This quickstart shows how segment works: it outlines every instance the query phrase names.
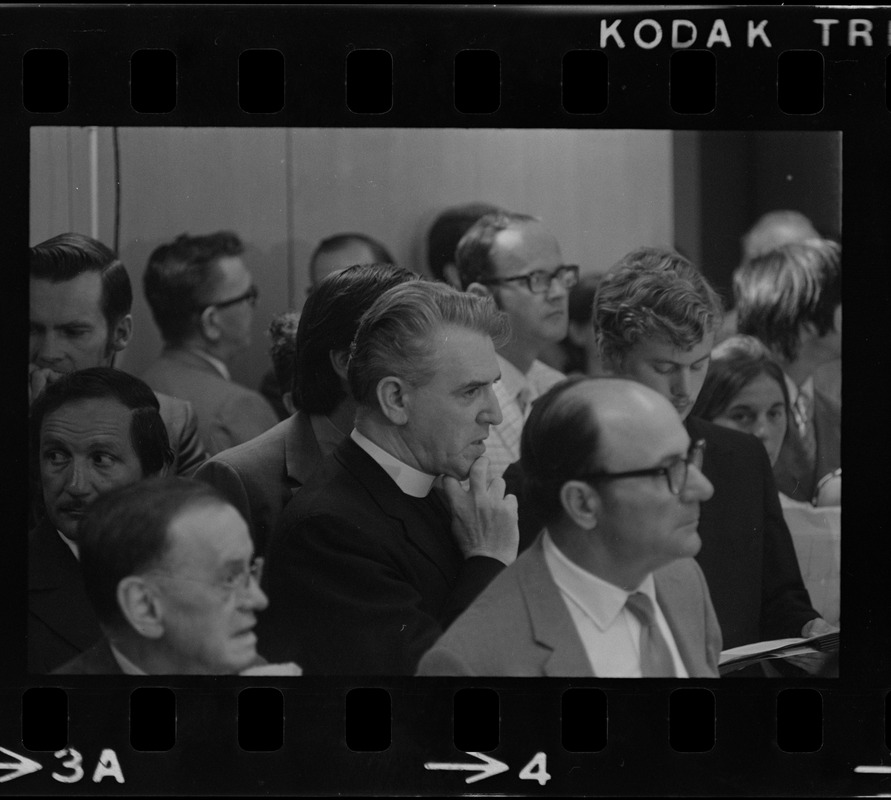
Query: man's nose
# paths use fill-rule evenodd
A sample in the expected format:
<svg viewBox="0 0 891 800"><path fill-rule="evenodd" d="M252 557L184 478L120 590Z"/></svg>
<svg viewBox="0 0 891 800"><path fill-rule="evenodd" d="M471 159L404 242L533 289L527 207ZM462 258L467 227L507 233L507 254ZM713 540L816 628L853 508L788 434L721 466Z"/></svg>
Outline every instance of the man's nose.
<svg viewBox="0 0 891 800"><path fill-rule="evenodd" d="M252 578L245 597L246 605L253 610L261 611L268 607L269 603L268 598L264 591L261 589L259 581Z"/></svg>
<svg viewBox="0 0 891 800"><path fill-rule="evenodd" d="M39 334L31 336L31 361L41 367L50 367L57 363L64 357L64 353L61 348L61 343L59 338L50 332Z"/></svg>
<svg viewBox="0 0 891 800"><path fill-rule="evenodd" d="M690 393L690 376L688 371L681 369L675 372L671 380L671 391L673 396L680 397L688 397Z"/></svg>
<svg viewBox="0 0 891 800"><path fill-rule="evenodd" d="M568 291L561 280L555 275L550 281L547 294L547 298L552 301L560 299L568 296Z"/></svg>
<svg viewBox="0 0 891 800"><path fill-rule="evenodd" d="M486 403L484 408L479 416L479 420L484 423L489 425L496 426L502 422L503 418L499 402L492 386L486 387Z"/></svg>
<svg viewBox="0 0 891 800"><path fill-rule="evenodd" d="M768 437L768 429L766 417L760 416L756 420L752 433L764 443Z"/></svg>
<svg viewBox="0 0 891 800"><path fill-rule="evenodd" d="M706 501L712 497L714 493L714 488L712 484L699 468L693 464L689 464L688 473L684 494L688 500L693 500L701 502Z"/></svg>
<svg viewBox="0 0 891 800"><path fill-rule="evenodd" d="M69 495L75 497L83 497L89 494L91 490L89 478L85 465L73 459L69 468L69 472L66 482L66 490Z"/></svg>

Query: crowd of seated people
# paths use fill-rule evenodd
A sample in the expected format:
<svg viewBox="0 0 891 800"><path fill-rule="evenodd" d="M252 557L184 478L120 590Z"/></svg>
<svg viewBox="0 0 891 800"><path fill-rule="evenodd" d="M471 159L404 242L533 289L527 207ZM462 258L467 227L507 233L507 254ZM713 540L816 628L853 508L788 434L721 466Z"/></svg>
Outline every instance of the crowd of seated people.
<svg viewBox="0 0 891 800"><path fill-rule="evenodd" d="M28 578L28 672L41 674L422 675L716 678L723 650L772 639L807 638L838 631L837 551L840 513L840 398L820 371L841 360L840 247L807 231L805 242L769 242L745 257L733 278L739 334L723 340L723 303L699 268L673 250L638 246L602 274L564 263L559 243L542 219L483 203L446 208L427 237L432 280L396 265L384 245L361 233L337 234L322 240L310 259L308 296L302 308L277 315L269 326L272 370L262 393L232 381L230 367L250 341L258 289L235 233L184 234L151 252L143 287L165 347L139 379L113 365L133 336L131 284L124 265L104 244L77 233L63 234L31 248L29 381L32 485ZM827 674L825 655L814 654L728 673L741 676ZM835 521L827 575L813 573L815 533L801 526L818 512ZM557 370L545 361L568 338L578 358ZM785 212L761 225L766 231L801 221Z"/></svg>

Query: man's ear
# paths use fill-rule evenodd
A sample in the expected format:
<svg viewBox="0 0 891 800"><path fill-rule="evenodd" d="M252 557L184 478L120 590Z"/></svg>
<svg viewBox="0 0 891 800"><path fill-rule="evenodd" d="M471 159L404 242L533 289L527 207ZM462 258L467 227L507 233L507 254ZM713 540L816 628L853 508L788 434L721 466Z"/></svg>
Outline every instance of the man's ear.
<svg viewBox="0 0 891 800"><path fill-rule="evenodd" d="M586 328L592 324L590 323L580 323L569 319L567 331L567 335L571 343L579 347L584 347L586 342Z"/></svg>
<svg viewBox="0 0 891 800"><path fill-rule="evenodd" d="M379 381L376 390L376 394L380 408L389 421L396 425L406 425L409 419L409 396L411 388L406 382L396 376L388 376Z"/></svg>
<svg viewBox="0 0 891 800"><path fill-rule="evenodd" d="M222 332L216 319L217 309L213 306L209 306L201 312L199 320L199 327L203 336L212 342L216 342L220 339Z"/></svg>
<svg viewBox="0 0 891 800"><path fill-rule="evenodd" d="M462 290L460 275L456 265L452 263L444 264L443 271L443 276L444 280L447 284L460 291Z"/></svg>
<svg viewBox="0 0 891 800"><path fill-rule="evenodd" d="M833 315L833 325L835 332L840 334L842 330L842 305L843 304L839 303L834 310Z"/></svg>
<svg viewBox="0 0 891 800"><path fill-rule="evenodd" d="M493 295L493 294L489 287L479 282L474 282L469 285L465 291L470 294L484 297Z"/></svg>
<svg viewBox="0 0 891 800"><path fill-rule="evenodd" d="M162 604L154 587L142 576L133 575L123 578L119 583L117 589L117 599L120 610L131 627L141 636L152 639L160 638L164 632Z"/></svg>
<svg viewBox="0 0 891 800"><path fill-rule="evenodd" d="M132 336L133 328L132 314L126 314L118 320L111 331L110 342L111 348L113 352L118 352L122 351L127 347Z"/></svg>
<svg viewBox="0 0 891 800"><path fill-rule="evenodd" d="M334 371L342 381L347 382L347 376L350 353L348 349L342 350L329 350L329 359Z"/></svg>
<svg viewBox="0 0 891 800"><path fill-rule="evenodd" d="M600 499L596 490L584 481L571 480L564 483L560 490L559 497L564 511L577 526L586 530L592 530L596 527L600 513Z"/></svg>

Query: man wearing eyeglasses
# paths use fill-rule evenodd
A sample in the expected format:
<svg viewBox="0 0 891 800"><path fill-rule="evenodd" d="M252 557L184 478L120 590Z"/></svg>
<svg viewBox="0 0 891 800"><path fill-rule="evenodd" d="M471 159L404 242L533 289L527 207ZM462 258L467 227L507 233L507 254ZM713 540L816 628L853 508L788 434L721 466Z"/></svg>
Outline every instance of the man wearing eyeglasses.
<svg viewBox="0 0 891 800"><path fill-rule="evenodd" d="M677 253L655 248L641 248L626 255L604 275L594 299L593 322L604 363L615 375L635 380L655 390L672 403L692 439L704 438L709 444L702 470L714 486L714 498L704 505L699 529L703 544L697 560L707 578L726 649L765 640L816 635L834 630L813 608L803 582L790 534L785 523L766 450L755 437L720 427L689 415L704 382L715 335L721 321L721 300L698 269Z"/></svg>
<svg viewBox="0 0 891 800"><path fill-rule="evenodd" d="M105 495L93 505L80 527L81 562L87 594L95 610L104 635L92 648L57 670L57 674L265 674L300 675L294 664L269 667L257 653L254 629L258 615L269 603L259 584L262 559L253 559L253 547L244 519L211 487L193 479L149 480Z"/></svg>
<svg viewBox="0 0 891 800"><path fill-rule="evenodd" d="M538 360L539 353L549 344L560 341L566 336L568 324L568 292L579 280L579 267L563 265L559 246L554 236L535 218L524 214L497 212L481 217L461 239L456 250L456 265L464 290L476 294L493 296L498 307L509 316L512 337L497 352L502 379L495 385L495 392L502 410L503 421L492 429L486 444L486 455L490 462L489 473L492 478L501 476L509 464L517 460L522 427L534 400L553 385L563 379L563 374Z"/></svg>
<svg viewBox="0 0 891 800"><path fill-rule="evenodd" d="M507 568L449 629L420 661L419 674L533 677L716 677L721 636L704 577L693 558L702 544L697 531L700 504L712 497L712 485L701 472L703 441L692 442L670 404L656 392L628 380L577 378L558 384L537 401L523 430L521 460L527 485L527 500L540 507L545 527L532 546Z"/></svg>
<svg viewBox="0 0 891 800"><path fill-rule="evenodd" d="M278 419L268 402L258 393L232 381L228 370L232 359L250 344L253 310L259 293L242 259L243 245L234 233L224 231L203 236L181 235L171 243L156 248L151 255L144 276L144 290L155 321L161 332L165 346L160 358L145 371L142 377L154 389L190 401L196 409L200 434L209 456L249 440L275 425Z"/></svg>

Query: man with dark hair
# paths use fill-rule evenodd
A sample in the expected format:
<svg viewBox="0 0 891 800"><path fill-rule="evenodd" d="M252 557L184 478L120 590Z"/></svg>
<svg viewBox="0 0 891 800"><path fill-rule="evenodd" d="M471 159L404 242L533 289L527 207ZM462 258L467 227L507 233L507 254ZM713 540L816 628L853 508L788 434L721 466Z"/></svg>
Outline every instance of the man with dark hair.
<svg viewBox="0 0 891 800"><path fill-rule="evenodd" d="M439 283L412 281L390 288L362 315L346 370L351 395L358 406L353 432L329 455L286 508L270 541L264 584L272 606L261 622L262 653L278 660L297 660L308 674L413 675L419 657L491 579L516 556L516 498L505 497L503 480L488 481L485 438L502 417L491 386L499 377L494 345L507 333L507 321L490 300L463 293ZM439 478L445 497L433 485ZM470 478L467 490L458 482Z"/></svg>
<svg viewBox="0 0 891 800"><path fill-rule="evenodd" d="M384 245L372 237L361 233L351 232L332 235L320 241L313 252L309 261L310 288L314 289L317 284L328 275L342 270L350 266L376 263L394 264L395 260Z"/></svg>
<svg viewBox="0 0 891 800"><path fill-rule="evenodd" d="M700 471L703 442L692 443L671 405L656 392L630 381L610 379L571 379L552 388L535 405L522 433L522 459L527 498L541 507L545 526L532 545L482 593L421 660L419 675L610 677L717 677L721 635L702 572L693 559L702 544L697 531L700 504L712 495L712 486Z"/></svg>
<svg viewBox="0 0 891 800"><path fill-rule="evenodd" d="M253 558L253 549L244 519L211 487L194 479L147 480L109 493L94 504L80 527L81 564L88 596L104 635L88 650L56 670L56 674L189 674L193 675L254 674L254 668L263 662L256 653L255 616L268 605L259 583L262 560ZM295 664L288 670L278 670L274 674L300 674Z"/></svg>
<svg viewBox="0 0 891 800"><path fill-rule="evenodd" d="M97 367L67 373L48 385L31 406L32 454L37 459L46 516L29 534L29 569L28 668L31 673L47 673L89 647L99 637L99 629L86 597L78 560L79 524L93 500L107 492L153 475L165 475L173 460L157 397L141 380L110 367Z"/></svg>
<svg viewBox="0 0 891 800"><path fill-rule="evenodd" d="M461 280L455 262L455 256L457 245L466 232L483 216L501 211L497 206L481 202L474 202L446 208L436 217L427 232L427 259L431 274L437 280L445 282L457 289L462 289Z"/></svg>
<svg viewBox="0 0 891 800"><path fill-rule="evenodd" d="M126 348L132 336L132 291L129 277L124 266L112 251L100 242L77 233L65 233L31 247L29 309L30 329L29 397L33 401L47 384L72 371L99 366L113 366L116 354ZM173 470L180 474L191 474L206 457L197 429L195 413L190 403L157 392L161 413L174 453Z"/></svg>
<svg viewBox="0 0 891 800"><path fill-rule="evenodd" d="M181 235L171 243L156 248L151 255L144 276L145 294L165 344L161 357L143 373L143 379L154 388L192 402L196 410L200 435L210 455L255 437L277 423L275 413L263 397L256 392L231 381L228 365L236 354L249 345L253 312L258 292L242 259L243 245L234 233L224 231L204 236Z"/></svg>
<svg viewBox="0 0 891 800"><path fill-rule="evenodd" d="M508 465L518 460L520 437L524 421L534 399L565 376L537 358L547 345L559 342L566 336L568 321L568 292L579 280L578 266L564 265L556 238L536 219L524 214L499 212L484 216L473 225L459 242L456 253L456 263L464 291L483 296L492 296L498 308L507 314L511 327L511 338L499 348L497 357L502 380L494 387L504 420L493 429L487 448L491 477L500 477Z"/></svg>
<svg viewBox="0 0 891 800"><path fill-rule="evenodd" d="M714 497L703 505L699 528L703 546L697 558L706 577L727 649L763 640L815 635L831 629L812 607L802 580L791 538L783 517L766 450L756 438L688 416L702 387L721 314L720 299L696 267L677 253L655 248L640 248L625 256L603 278L595 294L593 320L605 366L615 375L638 381L663 395L676 408L692 440L708 442L702 471L714 486Z"/></svg>
<svg viewBox="0 0 891 800"><path fill-rule="evenodd" d="M822 477L840 468L841 412L840 400L833 397L814 381L816 370L841 358L842 313L840 248L836 243L826 240L811 240L804 243L787 244L750 260L735 270L733 281L740 333L751 335L762 341L783 368L793 418L774 470L778 489L794 499L810 503L815 498L817 484Z"/></svg>
<svg viewBox="0 0 891 800"><path fill-rule="evenodd" d="M295 414L254 439L218 454L203 465L196 476L217 487L247 520L257 551L263 552L279 516L287 503L318 467L323 457L333 450L352 428L356 407L346 381L349 347L362 315L383 292L395 285L419 278L413 272L390 265L354 266L324 278L306 303L298 325L291 366L292 384L289 396L296 410Z"/></svg>

